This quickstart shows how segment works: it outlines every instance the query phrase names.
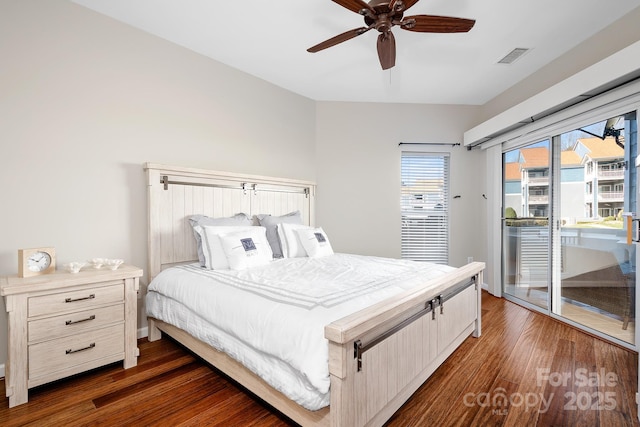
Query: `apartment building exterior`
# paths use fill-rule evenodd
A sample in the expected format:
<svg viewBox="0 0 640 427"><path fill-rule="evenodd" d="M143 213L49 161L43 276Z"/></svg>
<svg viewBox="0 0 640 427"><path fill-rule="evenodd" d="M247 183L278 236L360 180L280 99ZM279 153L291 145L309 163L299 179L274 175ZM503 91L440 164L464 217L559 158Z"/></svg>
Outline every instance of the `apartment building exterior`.
<svg viewBox="0 0 640 427"><path fill-rule="evenodd" d="M612 138L601 139L595 138L579 138L570 149L561 152L561 172L560 176L562 197L560 214L564 221L573 222L579 220L604 218L617 215L624 210L624 185L626 165L624 159L624 149ZM517 161L506 163L504 181L505 207L510 207L514 209L518 217L548 217L550 206L550 186L549 149L545 146L520 149Z"/></svg>
<svg viewBox="0 0 640 427"><path fill-rule="evenodd" d="M598 217L603 218L616 215L624 209L624 182L626 166L624 160L624 149L617 144L614 138L608 138L603 141L597 138L585 138L577 141L574 150L582 159L585 176L585 213L586 217Z"/></svg>

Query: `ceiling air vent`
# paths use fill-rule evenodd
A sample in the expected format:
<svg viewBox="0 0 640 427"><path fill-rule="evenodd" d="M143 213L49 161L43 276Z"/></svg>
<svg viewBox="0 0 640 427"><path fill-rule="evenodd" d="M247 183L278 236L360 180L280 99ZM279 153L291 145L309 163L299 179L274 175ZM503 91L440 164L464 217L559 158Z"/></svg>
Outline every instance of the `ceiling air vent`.
<svg viewBox="0 0 640 427"><path fill-rule="evenodd" d="M511 64L514 62L523 55L530 49L527 48L515 48L505 56L497 62L500 64Z"/></svg>

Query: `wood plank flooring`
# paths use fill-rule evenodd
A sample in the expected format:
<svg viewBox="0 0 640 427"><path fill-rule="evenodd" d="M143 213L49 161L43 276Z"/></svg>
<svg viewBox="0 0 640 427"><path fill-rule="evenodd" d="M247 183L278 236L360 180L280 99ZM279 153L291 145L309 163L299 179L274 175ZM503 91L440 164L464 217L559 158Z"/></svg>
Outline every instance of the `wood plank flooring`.
<svg viewBox="0 0 640 427"><path fill-rule="evenodd" d="M638 426L635 396L637 385L637 354L600 340L542 315L483 293L483 335L480 339L469 338L389 421L387 426ZM292 423L169 339L165 338L153 343L139 339L140 356L137 367L125 371L119 363L50 384L31 389L28 404L9 409L6 397L0 408L0 426L286 426ZM0 385L4 389L4 378Z"/></svg>

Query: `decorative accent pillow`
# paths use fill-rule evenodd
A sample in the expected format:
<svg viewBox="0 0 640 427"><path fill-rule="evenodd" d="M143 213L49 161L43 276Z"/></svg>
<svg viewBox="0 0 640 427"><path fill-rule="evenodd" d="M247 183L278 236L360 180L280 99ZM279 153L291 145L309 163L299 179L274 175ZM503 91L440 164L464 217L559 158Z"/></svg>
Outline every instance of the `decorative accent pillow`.
<svg viewBox="0 0 640 427"><path fill-rule="evenodd" d="M201 266L205 266L205 260L202 245L201 235L196 231L195 227L198 226L202 227L207 226L248 226L252 225L250 218L245 213L239 213L231 217L212 218L204 215L199 214L193 215L188 218L189 222L193 229L197 247L198 258Z"/></svg>
<svg viewBox="0 0 640 427"><path fill-rule="evenodd" d="M203 226L195 225L194 232L198 233L201 238L203 255L205 261L203 266L208 269L230 269L229 264L219 236L231 233L247 231L256 227L254 226Z"/></svg>
<svg viewBox="0 0 640 427"><path fill-rule="evenodd" d="M312 227L300 224L280 223L277 227L277 232L281 246L284 259L285 258L304 257L308 256L304 248L300 242L300 239L295 230L306 229L312 229Z"/></svg>
<svg viewBox="0 0 640 427"><path fill-rule="evenodd" d="M221 243L229 265L232 270L241 270L252 267L268 264L274 257L266 237L266 227L255 226L250 230L231 233L220 236Z"/></svg>
<svg viewBox="0 0 640 427"><path fill-rule="evenodd" d="M313 228L309 229L299 229L295 230L299 237L301 243L309 257L322 257L334 254L328 238L322 228Z"/></svg>
<svg viewBox="0 0 640 427"><path fill-rule="evenodd" d="M274 258L283 258L283 253L280 240L277 233L277 225L282 223L297 224L302 224L302 217L300 211L295 211L282 216L262 215L257 216L260 225L266 227L266 236L273 253Z"/></svg>

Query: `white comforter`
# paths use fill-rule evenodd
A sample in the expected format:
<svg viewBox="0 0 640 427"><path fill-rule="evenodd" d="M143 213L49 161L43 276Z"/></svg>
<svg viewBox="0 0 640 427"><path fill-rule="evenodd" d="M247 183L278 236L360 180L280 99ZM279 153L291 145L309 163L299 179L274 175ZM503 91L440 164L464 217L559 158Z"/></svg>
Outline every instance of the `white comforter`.
<svg viewBox="0 0 640 427"><path fill-rule="evenodd" d="M150 283L146 300L148 315L179 327L216 348L226 352L297 403L311 410L317 410L329 404L328 344L324 336L324 326L351 313L452 270L451 267L427 263L343 254L318 258L292 258L276 260L267 265L241 271L223 270L206 270L196 265L177 267L163 271Z"/></svg>

